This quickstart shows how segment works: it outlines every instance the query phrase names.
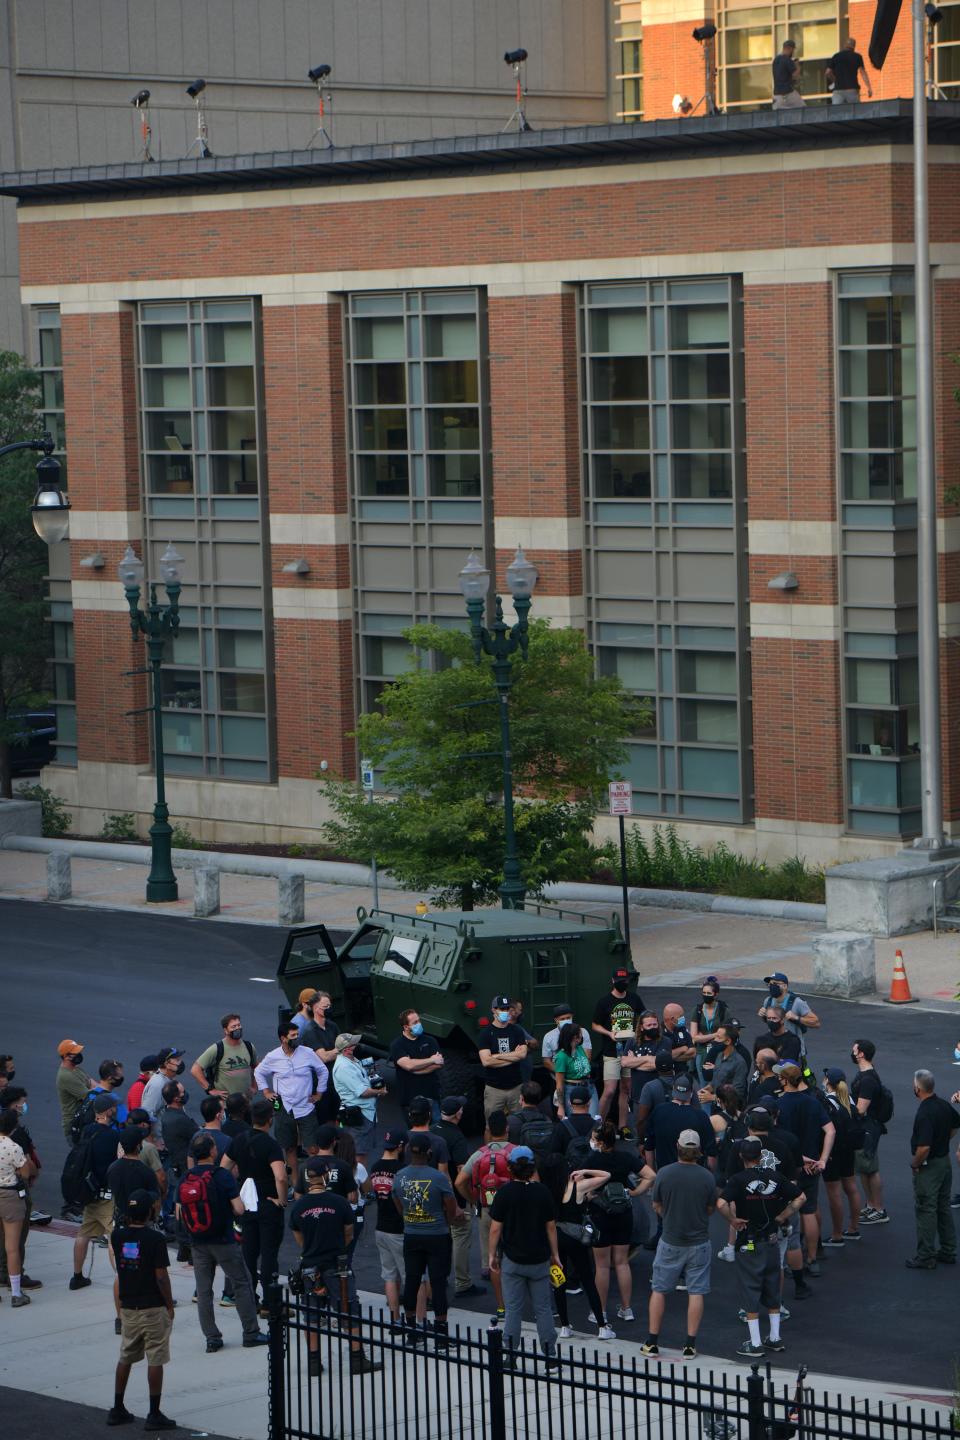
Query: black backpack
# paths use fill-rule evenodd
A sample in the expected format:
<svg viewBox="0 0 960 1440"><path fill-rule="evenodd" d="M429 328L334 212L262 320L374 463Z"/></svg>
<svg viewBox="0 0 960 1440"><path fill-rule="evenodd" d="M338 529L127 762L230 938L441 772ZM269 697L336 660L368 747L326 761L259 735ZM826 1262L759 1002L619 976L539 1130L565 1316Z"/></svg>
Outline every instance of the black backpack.
<svg viewBox="0 0 960 1440"><path fill-rule="evenodd" d="M873 1102L871 1118L875 1119L884 1129L894 1117L894 1098L891 1090L881 1082L878 1075L879 1091Z"/></svg>
<svg viewBox="0 0 960 1440"><path fill-rule="evenodd" d="M564 1117L561 1123L568 1131L571 1138L564 1154L569 1172L580 1169L591 1168L591 1161L594 1153L590 1145L590 1131L585 1135L581 1135L574 1125L570 1117Z"/></svg>
<svg viewBox="0 0 960 1440"><path fill-rule="evenodd" d="M70 1125L69 1138L73 1146L78 1145L87 1127L94 1122L96 1117L94 1106L96 1095L91 1094L82 1101Z"/></svg>
<svg viewBox="0 0 960 1440"><path fill-rule="evenodd" d="M65 1204L81 1208L97 1199L100 1193L100 1185L92 1170L92 1137L77 1143L73 1144L65 1160L61 1175L61 1190Z"/></svg>
<svg viewBox="0 0 960 1440"><path fill-rule="evenodd" d="M210 1088L216 1084L216 1077L225 1052L225 1042L221 1040L216 1043L216 1052L212 1063L203 1072ZM248 1053L250 1067L252 1071L257 1066L257 1055L253 1044L248 1041L241 1041Z"/></svg>
<svg viewBox="0 0 960 1440"><path fill-rule="evenodd" d="M518 1113L519 1131L516 1143L527 1146L533 1151L535 1158L540 1158L551 1151L555 1123L540 1111L523 1109Z"/></svg>

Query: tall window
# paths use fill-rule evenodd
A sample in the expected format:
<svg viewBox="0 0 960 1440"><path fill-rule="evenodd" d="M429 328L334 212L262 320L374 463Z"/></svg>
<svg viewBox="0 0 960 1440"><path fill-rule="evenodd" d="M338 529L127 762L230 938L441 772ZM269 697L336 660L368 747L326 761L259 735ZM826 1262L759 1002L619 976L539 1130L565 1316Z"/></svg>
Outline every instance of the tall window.
<svg viewBox="0 0 960 1440"><path fill-rule="evenodd" d="M960 0L944 0L936 7L942 11L942 19L934 29L933 62L933 81L941 93L938 98L960 100Z"/></svg>
<svg viewBox="0 0 960 1440"><path fill-rule="evenodd" d="M839 477L842 520L842 580L848 827L861 833L897 836L920 832L920 784L916 593L915 347L913 281L910 272L841 273L837 281Z"/></svg>
<svg viewBox="0 0 960 1440"><path fill-rule="evenodd" d="M619 69L616 77L620 87L618 113L619 118L631 120L641 119L643 115L642 22L642 4L635 0L615 0L615 40L619 54Z"/></svg>
<svg viewBox="0 0 960 1440"><path fill-rule="evenodd" d="M243 300L141 305L139 314L141 432L147 576L158 574L157 558L170 539L185 556L180 633L169 645L162 674L164 759L171 773L262 781L271 778L272 712L269 615L264 548L265 487L262 461L258 332L253 302Z"/></svg>
<svg viewBox="0 0 960 1440"><path fill-rule="evenodd" d="M371 709L383 687L415 661L400 632L416 620L467 627L457 577L470 549L484 550L488 534L489 474L484 315L479 292L469 290L360 294L348 296L349 400L355 597L361 708Z"/></svg>
<svg viewBox="0 0 960 1440"><path fill-rule="evenodd" d="M747 110L770 104L772 95L772 60L787 38L796 41L796 57L800 64L799 88L806 101L829 101L825 75L826 64L841 44L841 0L781 0L777 3L746 4L743 0L720 0L717 17L719 31L718 63L721 107L730 110Z"/></svg>
<svg viewBox="0 0 960 1440"><path fill-rule="evenodd" d="M73 611L69 546L51 546L48 551L51 636L47 683L51 695L57 730L55 763L73 767L77 761ZM32 313L32 360L41 377L40 426L54 437L63 484L66 489L66 464L60 312L58 307L36 307Z"/></svg>
<svg viewBox="0 0 960 1440"><path fill-rule="evenodd" d="M632 740L630 768L636 812L735 821L747 819L751 801L749 749L749 668L744 650L743 501L742 344L739 297L727 279L588 286L582 291L581 340L589 636L601 673L617 673L629 689L653 702L649 729Z"/></svg>

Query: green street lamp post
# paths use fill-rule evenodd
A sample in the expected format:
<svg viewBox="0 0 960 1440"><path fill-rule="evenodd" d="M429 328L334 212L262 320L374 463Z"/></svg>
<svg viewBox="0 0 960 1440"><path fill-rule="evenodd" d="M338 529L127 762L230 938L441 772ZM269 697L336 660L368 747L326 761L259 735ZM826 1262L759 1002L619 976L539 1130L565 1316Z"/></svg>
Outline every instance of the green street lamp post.
<svg viewBox="0 0 960 1440"><path fill-rule="evenodd" d="M504 874L499 890L503 909L518 909L523 907L525 891L517 856L514 819L511 746L509 716L509 693L512 681L512 656L518 651L526 659L528 648L528 617L538 572L519 547L506 573L507 585L514 602L517 620L511 628L504 619L501 596L495 596L495 621L489 628L482 623L491 574L481 563L475 552L471 552L459 578L471 627L471 635L477 663L486 655L490 657L498 698L500 721L504 819Z"/></svg>
<svg viewBox="0 0 960 1440"><path fill-rule="evenodd" d="M146 901L165 902L178 900L178 887L171 860L172 833L165 796L162 721L161 667L166 640L177 635L180 621L179 606L182 558L169 543L160 560L160 574L165 586L169 604L165 606L158 602L155 583L150 583L150 600L146 612L139 607L139 600L144 578L144 564L129 545L119 566L119 573L129 607L131 628L135 639L142 633L145 638L152 681L152 703L144 708L153 714L156 793L153 824L150 829L151 866L146 886Z"/></svg>
<svg viewBox="0 0 960 1440"><path fill-rule="evenodd" d="M43 458L36 464L38 485L31 510L32 521L38 537L48 545L60 542L68 536L70 503L60 488L61 466L54 455L55 443L48 431L42 438L19 441L0 446L0 458L17 451L30 450L43 452Z"/></svg>

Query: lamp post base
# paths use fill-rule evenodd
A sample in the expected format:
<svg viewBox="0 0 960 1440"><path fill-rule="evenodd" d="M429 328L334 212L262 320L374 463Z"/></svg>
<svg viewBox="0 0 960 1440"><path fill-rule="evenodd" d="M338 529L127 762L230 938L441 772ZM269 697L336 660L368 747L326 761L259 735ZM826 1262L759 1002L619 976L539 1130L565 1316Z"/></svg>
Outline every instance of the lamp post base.
<svg viewBox="0 0 960 1440"><path fill-rule="evenodd" d="M156 819L150 829L151 855L151 867L146 886L146 899L148 903L157 903L175 901L179 898L177 881L172 868L171 848L172 844L172 829L165 820Z"/></svg>
<svg viewBox="0 0 960 1440"><path fill-rule="evenodd" d="M500 886L498 892L500 896L502 909L507 909L519 910L523 908L526 892L524 883L519 879L505 879Z"/></svg>

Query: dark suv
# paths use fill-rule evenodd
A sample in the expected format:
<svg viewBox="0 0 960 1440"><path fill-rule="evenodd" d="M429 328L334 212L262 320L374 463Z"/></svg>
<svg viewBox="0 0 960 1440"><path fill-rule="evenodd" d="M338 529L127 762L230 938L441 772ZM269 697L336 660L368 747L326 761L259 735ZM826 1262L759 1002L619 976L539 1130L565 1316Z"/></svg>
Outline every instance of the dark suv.
<svg viewBox="0 0 960 1440"><path fill-rule="evenodd" d="M53 762L55 755L56 729L56 716L53 710L20 712L11 718L18 727L17 734L10 747L10 758L11 770L14 775L35 774L44 766Z"/></svg>

